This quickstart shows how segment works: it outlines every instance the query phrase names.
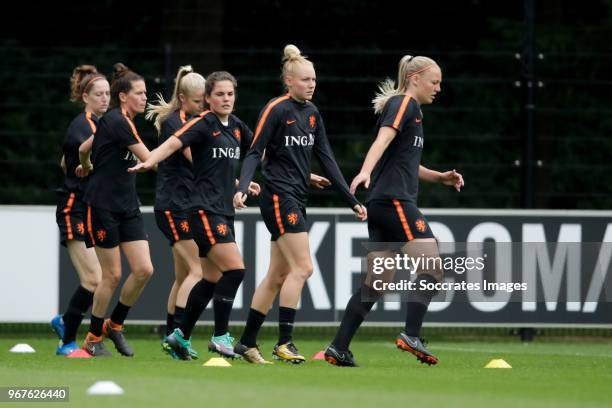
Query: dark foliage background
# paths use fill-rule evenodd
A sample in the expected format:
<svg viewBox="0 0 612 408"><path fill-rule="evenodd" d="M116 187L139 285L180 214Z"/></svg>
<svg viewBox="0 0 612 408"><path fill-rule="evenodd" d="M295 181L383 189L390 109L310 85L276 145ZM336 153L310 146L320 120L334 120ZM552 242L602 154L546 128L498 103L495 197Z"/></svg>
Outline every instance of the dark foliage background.
<svg viewBox="0 0 612 408"><path fill-rule="evenodd" d="M279 78L282 47L291 42L299 46L315 63L319 80L315 101L323 114L336 156L348 181L356 174L374 136L375 119L370 104L378 82L397 73L397 63L403 54L431 56L443 67L442 95L434 104L424 108L425 145L423 165L440 170L456 169L464 174L466 186L461 195L439 185L421 185L420 205L424 207L465 207L514 208L522 206L521 160L525 130L523 64L520 56L525 50L526 25L523 1L500 2L471 0L415 2L376 2L357 0L294 2L272 1L264 2L178 1L151 8L156 3L107 0L90 4L58 2L17 6L16 12L2 13L0 29L0 204L54 204L54 190L62 180L58 165L65 128L80 108L69 102L69 76L74 65L91 62L107 73L114 62L121 61L146 77L150 99L157 92L168 94L177 66L188 63L204 74L221 69L231 71L239 80L237 114L253 127L258 113L266 101L282 92ZM611 159L612 105L610 94L612 82L612 0L584 0L580 2L552 0L537 2L535 10L536 61L535 66L536 105L535 114L535 207L544 208L606 209L612 207ZM311 206L344 206L333 191L312 191ZM154 198L154 175L140 175L138 183L143 204L151 204ZM137 117L136 124L150 149L157 145L152 125Z"/></svg>

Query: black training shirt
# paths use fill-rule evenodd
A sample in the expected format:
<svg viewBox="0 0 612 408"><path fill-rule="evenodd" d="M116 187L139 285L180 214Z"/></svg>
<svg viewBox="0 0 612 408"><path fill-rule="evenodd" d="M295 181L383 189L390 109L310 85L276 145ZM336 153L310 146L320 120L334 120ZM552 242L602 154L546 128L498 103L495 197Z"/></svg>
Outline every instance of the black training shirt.
<svg viewBox="0 0 612 408"><path fill-rule="evenodd" d="M139 208L139 202L136 190L136 173L128 173L127 169L136 165L137 161L134 155L127 147L142 142L134 125L127 113L116 107L104 115L99 121L98 128L94 138L92 156L94 170L90 177L85 196L85 201L94 207L116 212L130 212Z"/></svg>
<svg viewBox="0 0 612 408"><path fill-rule="evenodd" d="M239 190L245 194L263 155L262 172L267 181L267 188L274 193L292 197L304 206L306 205L311 169L311 161L313 152L319 161L323 171L351 208L360 203L350 192L347 184L338 167L329 143L322 118L316 106L310 102L301 103L294 100L288 94L271 100L260 114L253 142L243 164L240 177Z"/></svg>
<svg viewBox="0 0 612 408"><path fill-rule="evenodd" d="M387 148L372 172L370 188L367 201L396 199L411 201L416 204L418 192L418 177L423 147L422 115L419 104L412 97L405 95L396 95L389 99L378 121L376 131L385 126L394 128L398 133Z"/></svg>
<svg viewBox="0 0 612 408"><path fill-rule="evenodd" d="M219 121L216 115L209 111L205 111L188 122L173 135L182 142L184 147L190 146L193 160L193 170L195 181L192 197L192 209L202 208L211 213L229 216L234 216L233 197L236 191L235 182L240 158L247 150L252 138L252 132L240 119L233 115L229 115L227 127Z"/></svg>
<svg viewBox="0 0 612 408"><path fill-rule="evenodd" d="M192 165L184 155L182 149L173 154L158 165L156 184L156 189L155 210L163 211L167 210L176 211L184 211L191 208L191 195L194 183L194 179ZM166 140L179 130L186 122L188 118L184 111L178 110L174 112L162 122L159 137L159 145L163 144Z"/></svg>
<svg viewBox="0 0 612 408"><path fill-rule="evenodd" d="M80 165L79 154L79 148L81 144L87 140L90 136L96 132L98 118L90 112L82 112L72 120L67 131L63 146L63 153L67 172L65 176L63 185L60 191L67 192L75 192L78 196L84 192L88 178L80 178L75 175L75 169Z"/></svg>

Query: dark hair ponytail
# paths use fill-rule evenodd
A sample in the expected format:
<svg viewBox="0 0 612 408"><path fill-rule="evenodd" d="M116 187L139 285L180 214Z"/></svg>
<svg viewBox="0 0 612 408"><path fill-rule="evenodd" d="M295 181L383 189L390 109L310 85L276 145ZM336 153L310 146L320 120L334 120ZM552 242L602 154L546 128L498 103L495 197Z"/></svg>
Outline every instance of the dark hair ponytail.
<svg viewBox="0 0 612 408"><path fill-rule="evenodd" d="M110 90L111 95L110 106L111 109L119 107L120 104L119 93L128 93L132 88L132 83L136 81L144 80L144 78L130 69L122 63L119 62L113 65L113 71Z"/></svg>

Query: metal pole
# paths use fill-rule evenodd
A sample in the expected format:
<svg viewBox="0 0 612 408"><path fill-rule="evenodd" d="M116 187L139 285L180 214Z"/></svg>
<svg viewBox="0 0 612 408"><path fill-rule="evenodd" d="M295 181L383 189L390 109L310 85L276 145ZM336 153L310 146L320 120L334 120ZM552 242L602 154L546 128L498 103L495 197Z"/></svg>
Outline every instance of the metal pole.
<svg viewBox="0 0 612 408"><path fill-rule="evenodd" d="M524 93L524 102L525 132L523 140L522 163L523 161L522 184L523 208L534 208L535 204L535 194L536 188L535 179L535 90L536 84L534 63L536 57L535 34L535 0L525 0L524 5L526 30L525 35L525 46L522 57L523 67L522 77Z"/></svg>
<svg viewBox="0 0 612 408"><path fill-rule="evenodd" d="M535 204L535 193L536 187L534 178L535 174L535 94L534 96L536 84L534 64L536 52L535 47L535 7L534 0L524 0L524 5L526 32L525 33L525 45L522 56L523 69L522 76L524 100L525 133L523 139L522 162L522 196L524 208L534 208ZM535 334L535 330L530 327L522 327L518 332L522 342L531 342Z"/></svg>
<svg viewBox="0 0 612 408"><path fill-rule="evenodd" d="M170 100L173 90L174 86L173 81L172 58L172 46L169 42L164 45L164 84L165 96L166 100Z"/></svg>

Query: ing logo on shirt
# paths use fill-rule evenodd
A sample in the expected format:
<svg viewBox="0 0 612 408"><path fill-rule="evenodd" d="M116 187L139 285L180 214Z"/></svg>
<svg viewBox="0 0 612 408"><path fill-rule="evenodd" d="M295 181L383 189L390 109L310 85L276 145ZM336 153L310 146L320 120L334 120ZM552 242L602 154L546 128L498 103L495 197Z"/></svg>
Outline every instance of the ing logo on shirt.
<svg viewBox="0 0 612 408"><path fill-rule="evenodd" d="M127 161L136 161L136 157L133 152L132 152L128 149L126 149L126 153L123 159Z"/></svg>
<svg viewBox="0 0 612 408"><path fill-rule="evenodd" d="M77 223L76 228L77 226L77 231L80 235L84 235L85 231L84 227L84 223Z"/></svg>
<svg viewBox="0 0 612 408"><path fill-rule="evenodd" d="M228 228L226 224L218 224L216 228L217 231L220 235L225 236L227 233Z"/></svg>
<svg viewBox="0 0 612 408"><path fill-rule="evenodd" d="M415 221L415 225L416 227L419 232L423 233L426 231L427 227L427 226L424 220L423 219L419 219Z"/></svg>
<svg viewBox="0 0 612 408"><path fill-rule="evenodd" d="M309 124L312 129L314 129L316 125L316 119L314 115L310 115L309 120Z"/></svg>
<svg viewBox="0 0 612 408"><path fill-rule="evenodd" d="M103 229L100 229L96 231L96 234L97 240L102 242L103 241L106 239L107 232Z"/></svg>
<svg viewBox="0 0 612 408"><path fill-rule="evenodd" d="M287 214L287 219L290 224L295 226L297 224L298 220L298 215L294 212Z"/></svg>
<svg viewBox="0 0 612 408"><path fill-rule="evenodd" d="M241 138L241 134L240 129L236 128L235 130L234 128L234 134L237 139L240 139Z"/></svg>
<svg viewBox="0 0 612 408"><path fill-rule="evenodd" d="M419 148L423 148L424 140L423 142L423 137L418 136L414 136L414 139L413 146Z"/></svg>
<svg viewBox="0 0 612 408"><path fill-rule="evenodd" d="M188 233L190 229L188 221L184 220L180 222L179 227L183 232Z"/></svg>
<svg viewBox="0 0 612 408"><path fill-rule="evenodd" d="M298 146L307 147L315 145L315 139L313 134L310 132L308 136L285 136L285 146L289 147L292 146Z"/></svg>
<svg viewBox="0 0 612 408"><path fill-rule="evenodd" d="M212 158L222 158L239 159L240 157L240 148L239 146L237 147L216 147L212 148Z"/></svg>

